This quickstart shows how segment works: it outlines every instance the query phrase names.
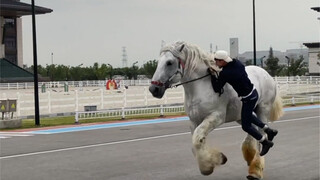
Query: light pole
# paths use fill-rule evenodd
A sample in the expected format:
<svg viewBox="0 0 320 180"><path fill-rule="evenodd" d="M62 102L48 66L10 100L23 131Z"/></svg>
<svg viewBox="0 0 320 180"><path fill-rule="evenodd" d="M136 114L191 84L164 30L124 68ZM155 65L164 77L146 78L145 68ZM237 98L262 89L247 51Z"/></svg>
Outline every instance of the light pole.
<svg viewBox="0 0 320 180"><path fill-rule="evenodd" d="M260 58L261 64L262 69L263 67L263 59L267 56L264 56Z"/></svg>
<svg viewBox="0 0 320 180"><path fill-rule="evenodd" d="M31 0L32 6L32 21L33 47L33 54L34 60L33 58L34 70L34 99L35 109L34 107L35 113L35 125L38 126L40 125L40 116L39 105L38 80L38 73L37 66L38 68L37 57L37 53L36 28L35 10L35 4L34 0Z"/></svg>
<svg viewBox="0 0 320 180"><path fill-rule="evenodd" d="M51 54L51 65L53 65L53 51Z"/></svg>
<svg viewBox="0 0 320 180"><path fill-rule="evenodd" d="M107 65L110 66L111 69L110 74L110 79L112 79L113 73L113 66L112 65L108 63Z"/></svg>
<svg viewBox="0 0 320 180"><path fill-rule="evenodd" d="M133 72L133 78L136 79L135 76L136 72L135 68L135 64L139 63L138 62L137 60L136 62L134 62L132 66Z"/></svg>
<svg viewBox="0 0 320 180"><path fill-rule="evenodd" d="M68 77L69 73L70 65L65 68L67 68L66 71L66 81L68 81Z"/></svg>
<svg viewBox="0 0 320 180"><path fill-rule="evenodd" d="M289 68L290 58L287 56L284 57L288 60L287 63L287 75L289 78Z"/></svg>
<svg viewBox="0 0 320 180"><path fill-rule="evenodd" d="M53 67L54 69L53 62L53 51L51 54L51 68L50 66L51 74L50 72L51 77L51 81L53 81Z"/></svg>
<svg viewBox="0 0 320 180"><path fill-rule="evenodd" d="M253 47L254 51L253 49L254 58L253 56L254 60L254 65L256 65L256 35L255 20L255 0L253 0Z"/></svg>

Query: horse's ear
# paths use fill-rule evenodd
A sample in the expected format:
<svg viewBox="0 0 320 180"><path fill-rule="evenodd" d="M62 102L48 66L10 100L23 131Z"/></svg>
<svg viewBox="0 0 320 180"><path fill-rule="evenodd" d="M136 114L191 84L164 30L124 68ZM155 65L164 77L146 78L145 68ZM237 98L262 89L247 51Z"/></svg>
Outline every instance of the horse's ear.
<svg viewBox="0 0 320 180"><path fill-rule="evenodd" d="M185 44L182 44L182 45L179 51L182 52L183 48L184 48Z"/></svg>

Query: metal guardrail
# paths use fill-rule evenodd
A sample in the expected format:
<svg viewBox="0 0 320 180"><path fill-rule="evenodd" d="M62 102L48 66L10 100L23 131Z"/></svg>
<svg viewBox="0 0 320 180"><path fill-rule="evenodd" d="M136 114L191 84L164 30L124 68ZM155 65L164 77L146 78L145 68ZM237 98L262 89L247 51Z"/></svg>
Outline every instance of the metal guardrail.
<svg viewBox="0 0 320 180"><path fill-rule="evenodd" d="M79 111L75 113L75 123L79 123L80 118L81 119L92 119L105 118L116 117L120 117L125 120L126 116L129 116L145 115L158 114L159 116L163 116L166 114L181 112L186 112L184 111L184 107L183 105L177 106L166 106L160 105L160 107L156 107L138 108L123 108L114 110L110 110L90 111L83 111L79 112Z"/></svg>
<svg viewBox="0 0 320 180"><path fill-rule="evenodd" d="M162 116L165 114L181 112L185 112L184 107L183 105L167 106L160 105L160 107L135 108L124 108L113 110L88 111L83 111L79 112L79 111L75 113L75 123L79 123L79 120L84 119L92 119L105 118L116 117L120 117L124 119L128 116L144 115L157 114L160 116ZM297 104L308 103L313 104L317 102L320 102L320 97L318 96L310 96L312 97L301 98L297 98L283 99L283 105L289 105L294 106Z"/></svg>

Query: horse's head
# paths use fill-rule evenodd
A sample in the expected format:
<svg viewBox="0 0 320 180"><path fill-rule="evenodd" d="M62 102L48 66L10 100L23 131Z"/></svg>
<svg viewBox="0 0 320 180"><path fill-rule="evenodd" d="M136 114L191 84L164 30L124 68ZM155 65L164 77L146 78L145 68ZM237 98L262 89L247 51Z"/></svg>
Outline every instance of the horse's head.
<svg viewBox="0 0 320 180"><path fill-rule="evenodd" d="M153 76L149 90L155 98L162 98L167 88L171 87L172 84L179 82L183 75L184 63L182 59L183 55L183 51L185 44L182 43L178 45L180 46L169 46L165 47L161 50L160 57L159 59L157 68Z"/></svg>

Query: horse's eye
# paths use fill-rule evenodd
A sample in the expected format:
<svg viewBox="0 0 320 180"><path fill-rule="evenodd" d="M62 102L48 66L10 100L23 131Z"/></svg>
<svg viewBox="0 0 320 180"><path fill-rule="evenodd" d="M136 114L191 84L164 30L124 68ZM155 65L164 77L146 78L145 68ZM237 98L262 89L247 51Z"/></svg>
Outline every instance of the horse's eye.
<svg viewBox="0 0 320 180"><path fill-rule="evenodd" d="M172 65L172 61L167 61L166 65L167 63L167 66L171 66Z"/></svg>

